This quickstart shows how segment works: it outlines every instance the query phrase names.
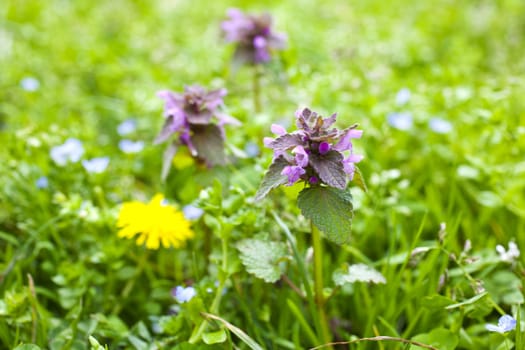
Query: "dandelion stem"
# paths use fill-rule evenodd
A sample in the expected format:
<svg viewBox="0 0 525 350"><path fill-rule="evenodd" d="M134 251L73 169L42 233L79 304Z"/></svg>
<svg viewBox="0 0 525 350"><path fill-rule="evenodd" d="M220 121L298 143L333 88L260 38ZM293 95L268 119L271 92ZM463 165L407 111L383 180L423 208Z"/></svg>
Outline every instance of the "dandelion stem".
<svg viewBox="0 0 525 350"><path fill-rule="evenodd" d="M324 342L328 343L332 341L332 339L328 325L328 321L324 306L325 306L325 300L323 292L324 287L323 284L323 257L321 233L311 220L311 226L312 242L314 254L314 287L315 301L317 308L320 321L320 331Z"/></svg>

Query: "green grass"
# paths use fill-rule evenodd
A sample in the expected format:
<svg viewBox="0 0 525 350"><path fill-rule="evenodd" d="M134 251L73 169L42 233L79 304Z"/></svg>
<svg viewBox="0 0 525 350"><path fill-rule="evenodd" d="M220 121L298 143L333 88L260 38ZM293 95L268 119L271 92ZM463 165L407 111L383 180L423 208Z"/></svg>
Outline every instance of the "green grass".
<svg viewBox="0 0 525 350"><path fill-rule="evenodd" d="M223 348L304 349L323 344L317 311L312 299L313 261L306 258L311 244L309 222L301 216L295 200L300 186L275 190L266 200L254 204L253 196L271 159L271 151L261 145L273 122L293 127L295 109L306 106L327 116L336 111L340 128L358 122L364 137L353 142L357 153L366 155L360 166L369 192L352 187L354 214L351 242L341 246L325 241L322 269L327 300L325 308L336 341L385 336L417 341L444 349L522 349L523 324L505 337L485 331L485 323L496 323L501 313L523 316L523 256L512 264L501 261L494 247L512 241L525 248L525 46L525 3L520 0L484 1L326 1L321 4L304 0L270 1L262 5L244 1L125 1L6 0L0 3L0 302L0 348L10 349L25 343L48 349L96 349L94 339L111 349L164 349ZM154 95L159 89L178 91L191 84L227 89L226 111L243 122L243 127L227 128L227 148L243 150L249 141L262 149L259 157L241 159L229 166L207 171L180 155L166 183L159 181L164 146L151 144L162 125L162 101ZM193 226L197 236L182 249L147 250L117 236L116 218L122 201L147 200L159 191L179 206L197 202L206 212ZM219 28L229 6L252 12L270 11L277 31L288 34L288 48L265 67L261 83L262 112L254 113L251 68L232 68L233 45L222 42ZM286 243L289 253L280 266L287 278L269 284L246 271L235 245L247 237ZM109 170L101 174L88 174L79 162L60 168L49 158L50 149L72 136L83 141L86 158L110 156ZM331 274L345 264L365 263L384 274L387 284L351 283L336 288ZM139 128L130 138L147 142L144 151L132 156L119 151L117 125L128 118L136 118ZM351 349L418 349L413 344L375 339L340 347ZM204 331L207 341L223 341L212 345L186 343L203 321L202 310L219 316ZM176 285L194 285L199 297L179 306L169 292ZM409 130L397 130L386 121L391 112L411 112L414 126ZM450 121L453 130L442 135L431 130L428 123L434 116ZM396 106L396 94L404 87L412 92L409 103ZM41 83L35 92L20 87L24 77L34 77ZM35 181L44 174L50 180L48 189L36 189ZM472 245L471 251L463 251L467 239ZM221 302L211 311L214 298Z"/></svg>

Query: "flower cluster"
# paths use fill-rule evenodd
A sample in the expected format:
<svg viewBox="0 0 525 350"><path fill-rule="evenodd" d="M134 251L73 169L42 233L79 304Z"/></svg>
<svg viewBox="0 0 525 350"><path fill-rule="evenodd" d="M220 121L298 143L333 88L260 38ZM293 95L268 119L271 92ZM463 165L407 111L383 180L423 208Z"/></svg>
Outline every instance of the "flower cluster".
<svg viewBox="0 0 525 350"><path fill-rule="evenodd" d="M226 89L220 89L207 92L200 86L185 87L183 95L168 91L159 91L158 96L165 101L164 115L166 119L163 128L155 140L156 144L163 143L175 135L176 139L171 144L165 152L162 179L167 176L173 158L179 145L187 146L192 156L204 162L209 166L224 164L226 160L224 152L224 124L240 124L236 119L221 112L219 108L223 103L223 98L226 94Z"/></svg>
<svg viewBox="0 0 525 350"><path fill-rule="evenodd" d="M70 163L77 163L82 157L84 153L84 148L82 142L75 138L69 138L62 144L51 148L50 153L50 157L57 165L62 167ZM108 166L110 161L109 157L94 157L96 158L82 160L82 165L87 172L96 174L104 172Z"/></svg>
<svg viewBox="0 0 525 350"><path fill-rule="evenodd" d="M147 249L158 249L161 243L166 248L172 246L177 248L183 245L185 241L192 238L194 234L190 227L190 222L186 220L183 214L174 207L166 203L162 194L158 194L147 204L137 201L127 202L122 205L118 218L117 225L120 229L117 236L125 238L132 238L138 235L137 241L137 245L145 244Z"/></svg>
<svg viewBox="0 0 525 350"><path fill-rule="evenodd" d="M273 164L282 164L281 175L287 176L287 184L291 185L300 180L304 181L311 185L322 184L341 189L345 189L349 180L353 178L355 170L355 163L359 162L363 157L359 155L353 154L353 147L351 139L362 137L362 130L356 130L357 124L342 131L332 127L336 120L336 113L327 119L310 110L305 108L296 112L296 125L299 130L289 133L281 126L274 124L270 130L279 136L275 139L265 138L264 142L266 146L274 150L274 159Z"/></svg>
<svg viewBox="0 0 525 350"><path fill-rule="evenodd" d="M286 47L286 37L281 34L273 33L271 28L272 22L272 17L268 14L263 14L259 16L247 15L236 9L230 9L228 12L229 19L222 23L222 27L226 41L237 43L235 54L235 58L243 63L258 64L264 63L270 61L271 57L271 51L283 49Z"/></svg>

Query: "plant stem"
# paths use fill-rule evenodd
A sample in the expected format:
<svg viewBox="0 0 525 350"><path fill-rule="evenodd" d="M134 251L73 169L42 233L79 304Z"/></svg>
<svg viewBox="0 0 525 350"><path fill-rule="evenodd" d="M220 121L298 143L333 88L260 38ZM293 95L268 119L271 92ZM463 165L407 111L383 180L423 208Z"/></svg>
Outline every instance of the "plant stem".
<svg viewBox="0 0 525 350"><path fill-rule="evenodd" d="M320 321L321 330L320 331L324 342L329 343L333 340L328 326L328 321L324 307L325 305L325 300L323 292L323 260L322 241L320 231L311 221L312 244L314 253L314 287L315 301Z"/></svg>
<svg viewBox="0 0 525 350"><path fill-rule="evenodd" d="M259 65L255 65L253 68L253 92L254 106L254 110L257 114L261 112L260 88L260 81L261 71L260 73Z"/></svg>
<svg viewBox="0 0 525 350"><path fill-rule="evenodd" d="M226 274L228 263L228 240L222 237L222 274L219 274L219 284L216 291L213 302L212 302L209 313L214 314L218 314L219 307L225 283L227 279L227 272ZM199 325L194 330L188 341L190 344L194 344L200 340L206 328L207 324L207 320L203 319Z"/></svg>

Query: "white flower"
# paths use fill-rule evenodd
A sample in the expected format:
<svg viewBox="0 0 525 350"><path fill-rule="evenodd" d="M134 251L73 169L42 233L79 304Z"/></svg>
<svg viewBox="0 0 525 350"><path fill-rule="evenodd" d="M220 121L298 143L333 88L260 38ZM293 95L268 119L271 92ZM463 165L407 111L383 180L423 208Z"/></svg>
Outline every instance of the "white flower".
<svg viewBox="0 0 525 350"><path fill-rule="evenodd" d="M500 259L504 262L512 263L513 262L520 256L520 251L516 243L512 241L510 242L509 243L509 249L507 250L501 245L496 245L496 250L500 256Z"/></svg>
<svg viewBox="0 0 525 350"><path fill-rule="evenodd" d="M64 166L69 162L78 162L84 153L84 149L81 141L77 139L73 138L68 138L64 144L57 146L53 147L50 151L50 156L55 163L60 166Z"/></svg>
<svg viewBox="0 0 525 350"><path fill-rule="evenodd" d="M109 157L99 157L97 158L93 158L89 160L84 160L83 159L82 164L86 171L90 173L100 173L104 172L109 164L109 160L110 161Z"/></svg>

